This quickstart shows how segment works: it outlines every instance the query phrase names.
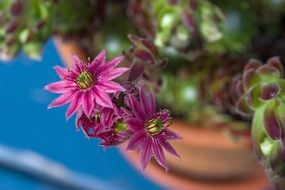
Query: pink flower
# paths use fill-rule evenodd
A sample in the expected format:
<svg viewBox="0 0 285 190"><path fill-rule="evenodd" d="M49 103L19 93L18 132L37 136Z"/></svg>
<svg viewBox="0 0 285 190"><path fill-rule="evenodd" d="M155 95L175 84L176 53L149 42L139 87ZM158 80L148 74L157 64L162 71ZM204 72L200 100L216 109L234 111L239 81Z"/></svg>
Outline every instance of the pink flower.
<svg viewBox="0 0 285 190"><path fill-rule="evenodd" d="M162 110L156 113L155 106L155 99L151 93L146 93L140 90L139 97L139 101L135 96L129 95L129 102L132 114L126 121L128 125L129 129L133 134L130 139L126 150L133 150L140 149L140 155L141 165L144 170L153 155L160 165L164 167L168 171L168 166L165 158L163 148L171 154L180 158L177 153L168 141L170 140L181 139L177 134L170 130L168 128L170 124L170 115L168 110Z"/></svg>
<svg viewBox="0 0 285 190"><path fill-rule="evenodd" d="M101 130L100 120L98 114L94 112L90 117L87 117L81 109L79 110L78 110L76 118L76 126L77 130L78 130L82 129L83 132L87 138L98 138L98 136Z"/></svg>
<svg viewBox="0 0 285 190"><path fill-rule="evenodd" d="M49 108L61 106L70 103L66 113L66 118L69 119L80 107L86 115L89 116L92 114L94 108L97 104L104 107L108 107L112 108L113 106L112 102L109 96L109 93L115 93L119 91L125 91L125 89L119 84L113 81L112 80L118 77L128 70L128 68L114 68L123 60L123 56L119 56L110 61L105 64L105 51L101 51L97 57L90 63L88 62L86 63L80 60L77 56L73 56L73 70L69 70L58 66L54 67L58 75L61 79L61 81L55 82L45 86L45 89L52 92L62 94L49 105Z"/></svg>
<svg viewBox="0 0 285 190"><path fill-rule="evenodd" d="M108 108L104 108L100 114L101 124L103 128L99 136L102 140L100 144L104 146L106 148L110 146L114 146L122 143L129 139L132 134L124 120L125 114L126 116L126 111L122 108L118 108L112 109Z"/></svg>
<svg viewBox="0 0 285 190"><path fill-rule="evenodd" d="M122 108L117 108L114 104L114 108L99 108L97 107L90 117L87 117L81 109L78 111L76 119L76 126L79 131L81 129L87 138L97 138L102 140L100 144L106 148L110 146L114 146L122 143L129 139L132 134L130 130L129 131L127 125L124 121L124 116L126 115L126 111Z"/></svg>

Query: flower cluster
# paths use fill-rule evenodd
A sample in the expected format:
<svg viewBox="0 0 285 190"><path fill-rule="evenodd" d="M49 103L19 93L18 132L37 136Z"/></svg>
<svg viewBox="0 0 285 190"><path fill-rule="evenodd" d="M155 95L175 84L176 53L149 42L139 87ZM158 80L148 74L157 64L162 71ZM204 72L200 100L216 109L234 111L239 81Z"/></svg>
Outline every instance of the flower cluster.
<svg viewBox="0 0 285 190"><path fill-rule="evenodd" d="M69 119L73 114L77 113L76 122L77 129L83 131L87 138L97 138L101 139L101 146L108 147L118 145L128 140L127 150L140 150L141 166L145 169L152 156L155 157L159 164L167 170L168 168L164 154L164 149L174 156L180 157L168 141L171 140L180 139L180 137L168 128L171 123L169 110L164 110L156 111L156 105L154 95L140 86L135 82L128 82L120 84L112 80L125 73L129 68L117 67L124 58L123 56L116 57L112 60L105 63L105 52L103 51L91 62L83 62L77 57L73 55L73 69L71 70L57 66L54 68L61 80L48 85L44 88L51 92L62 94L49 105L49 108L61 106L70 103L66 113L66 118Z"/></svg>

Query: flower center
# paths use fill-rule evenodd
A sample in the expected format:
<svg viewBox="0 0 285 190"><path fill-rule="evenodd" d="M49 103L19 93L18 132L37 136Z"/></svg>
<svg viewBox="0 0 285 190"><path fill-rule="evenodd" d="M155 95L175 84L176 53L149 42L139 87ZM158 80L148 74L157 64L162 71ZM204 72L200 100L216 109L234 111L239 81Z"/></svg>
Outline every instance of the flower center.
<svg viewBox="0 0 285 190"><path fill-rule="evenodd" d="M80 73L76 79L76 83L79 88L83 89L87 89L87 88L91 87L92 83L93 85L94 80L92 74L87 71L84 71Z"/></svg>
<svg viewBox="0 0 285 190"><path fill-rule="evenodd" d="M122 120L118 120L120 121L116 122L114 128L116 133L120 133L126 130L127 130L127 126Z"/></svg>
<svg viewBox="0 0 285 190"><path fill-rule="evenodd" d="M159 119L153 119L149 120L146 124L146 128L149 133L149 134L154 135L159 134L164 128L162 121Z"/></svg>

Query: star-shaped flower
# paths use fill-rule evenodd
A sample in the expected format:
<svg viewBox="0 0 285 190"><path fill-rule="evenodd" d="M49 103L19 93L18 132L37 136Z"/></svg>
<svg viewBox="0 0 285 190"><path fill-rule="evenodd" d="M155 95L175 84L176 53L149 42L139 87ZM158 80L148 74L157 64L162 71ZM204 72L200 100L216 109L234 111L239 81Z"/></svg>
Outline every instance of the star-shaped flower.
<svg viewBox="0 0 285 190"><path fill-rule="evenodd" d="M55 82L45 86L45 89L52 92L62 94L49 105L49 108L61 106L70 103L66 113L66 118L68 119L77 111L81 108L86 115L89 116L91 115L96 105L112 108L113 106L112 102L109 96L109 93L114 93L125 90L121 85L113 81L112 80L118 77L128 70L128 68L114 68L123 60L124 56L119 56L110 61L105 64L105 51L101 51L97 57L91 62L84 62L80 60L77 56L73 55L73 69L69 70L65 68L57 66L54 67L58 75L61 79L61 81Z"/></svg>
<svg viewBox="0 0 285 190"><path fill-rule="evenodd" d="M173 155L179 157L177 153L168 141L182 138L168 128L170 124L170 115L168 110L162 110L156 113L155 101L154 96L150 93L144 92L141 88L138 98L130 94L129 102L131 109L132 114L126 121L129 129L133 134L130 138L127 148L127 150L133 150L140 149L140 157L142 168L145 169L152 156L154 156L160 165L164 167L167 171L168 168L163 149L164 149Z"/></svg>

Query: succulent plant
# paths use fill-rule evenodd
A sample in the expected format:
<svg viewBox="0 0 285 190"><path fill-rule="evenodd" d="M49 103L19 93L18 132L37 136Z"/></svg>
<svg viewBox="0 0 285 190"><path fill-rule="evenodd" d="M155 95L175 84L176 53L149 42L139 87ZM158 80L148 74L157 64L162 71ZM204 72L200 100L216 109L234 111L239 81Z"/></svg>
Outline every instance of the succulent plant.
<svg viewBox="0 0 285 190"><path fill-rule="evenodd" d="M157 93L159 91L162 84L162 80L160 74L159 74L162 67L164 67L167 63L166 59L161 59L158 50L154 44L149 40L132 35L129 35L129 38L133 45L129 50L123 52L126 57L126 61L125 61L127 65L131 66L130 72L128 78L128 82L138 81L150 90Z"/></svg>
<svg viewBox="0 0 285 190"><path fill-rule="evenodd" d="M241 114L251 117L253 117L252 128L253 145L258 159L264 166L268 175L271 178L272 182L278 185L284 183L285 172L284 145L285 125L284 121L285 113L285 95L284 91L285 87L284 70L279 58L277 57L272 57L263 65L258 60L252 59L245 65L242 75L233 84L239 96L236 103L236 111Z"/></svg>
<svg viewBox="0 0 285 190"><path fill-rule="evenodd" d="M92 8L96 6L96 0L81 1L71 0L73 1L62 0L58 1L52 0L40 1L42 0L31 0L27 1L23 0L2 0L0 7L0 24L5 27L0 28L0 59L9 59L13 57L22 49L31 59L39 59L41 53L42 47L47 40L54 34L70 35L74 33L78 33L87 30L88 26L92 26L90 23L94 16Z"/></svg>
<svg viewBox="0 0 285 190"><path fill-rule="evenodd" d="M173 47L184 53L187 52L187 57L191 58L196 57L203 48L204 44L216 42L221 39L223 35L220 29L220 23L224 20L224 16L218 7L206 0L197 1L195 0L167 1L163 0L154 1L146 0L148 1L140 0L130 0L129 7L128 9L130 17L134 22L141 34L150 38L151 38L158 47ZM189 50L193 51L190 56Z"/></svg>
<svg viewBox="0 0 285 190"><path fill-rule="evenodd" d="M22 49L30 58L39 59L43 44L53 35L59 35L68 40L75 40L91 57L101 49L106 49L110 57L120 54L125 48L123 65L131 68L126 75L122 76L123 85L136 101L144 101L138 95L138 88L133 88L134 84L156 93L159 105L164 105L174 111L174 115L187 120L198 121L204 126L202 118L207 116L207 121L212 126L227 126L233 133L242 133L249 130L248 121L252 121L252 134L254 148L258 159L264 166L276 189L285 189L285 165L285 84L283 67L278 57L270 58L264 65L256 59L252 59L245 65L247 57L252 56L265 59L277 53L282 55L285 50L284 20L285 16L285 1L263 0L241 1L215 0L113 0L106 1L92 0L2 0L0 6L0 40L0 59L10 59ZM108 146L118 144L130 137L130 131L126 131L125 125L120 118L113 124L100 136ZM162 132L163 127L158 120L163 114L167 121L170 119L168 112L159 112L156 119L150 118L146 121L148 134L155 136L157 132ZM73 80L80 89L85 92L87 88L96 83L88 70ZM84 126L83 130L89 132L90 127L94 128L98 121L95 114L93 119L80 114L78 123ZM111 99L120 109L130 108L134 106L139 109L139 104L128 105L122 100L127 97L114 94ZM105 110L107 117L115 113L111 110ZM128 32L136 35L138 31L143 37L128 34L129 42L127 36ZM86 110L89 102L85 102L83 106ZM165 162L161 156L158 162ZM82 61L82 69L87 66ZM154 151L154 155L162 152ZM169 123L165 122L165 129ZM131 44L131 48L125 49ZM102 57L102 53L100 60L104 62ZM144 106L148 107L145 101ZM165 67L164 71L160 70Z"/></svg>

